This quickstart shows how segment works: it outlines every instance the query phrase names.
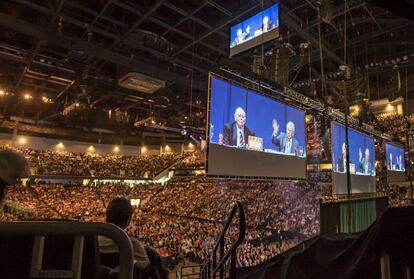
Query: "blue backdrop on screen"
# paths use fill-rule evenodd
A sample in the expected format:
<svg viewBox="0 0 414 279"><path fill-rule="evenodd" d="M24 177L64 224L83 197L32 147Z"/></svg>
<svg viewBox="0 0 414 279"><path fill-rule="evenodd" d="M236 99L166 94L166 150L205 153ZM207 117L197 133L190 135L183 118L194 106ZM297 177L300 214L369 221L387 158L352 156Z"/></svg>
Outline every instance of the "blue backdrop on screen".
<svg viewBox="0 0 414 279"><path fill-rule="evenodd" d="M234 47L236 45L253 38L258 36L279 26L279 21L278 4L274 4L268 8L249 18L231 27L230 32L230 47ZM262 31L264 24L263 20L266 16L268 20L267 23L267 27ZM237 35L238 29L242 31L241 37Z"/></svg>
<svg viewBox="0 0 414 279"><path fill-rule="evenodd" d="M213 77L211 83L210 125L210 142L215 143L219 143L219 135L224 133L224 125L235 122L234 116L236 108L241 107L246 113L246 127L253 132L255 136L263 139L263 149L277 150L276 146L272 142L272 135L273 131L272 124L272 120L276 119L279 124L279 133L286 133L286 124L293 121L295 128L294 137L298 142L299 148L303 149L303 156L306 156L306 141L305 112L301 110L285 104L235 84L227 82L217 77Z"/></svg>
<svg viewBox="0 0 414 279"><path fill-rule="evenodd" d="M375 176L375 156L374 139L366 135L349 128L348 132L349 140L349 154L350 164L353 164L355 169L354 174L363 174ZM342 155L342 150L345 143L345 127L337 123L332 123L332 166L334 172L345 172L346 164L342 158L347 157ZM350 173L353 173L352 168Z"/></svg>
<svg viewBox="0 0 414 279"><path fill-rule="evenodd" d="M400 171L404 172L405 170L405 165L404 148L395 146L387 143L386 146L386 152L387 170Z"/></svg>

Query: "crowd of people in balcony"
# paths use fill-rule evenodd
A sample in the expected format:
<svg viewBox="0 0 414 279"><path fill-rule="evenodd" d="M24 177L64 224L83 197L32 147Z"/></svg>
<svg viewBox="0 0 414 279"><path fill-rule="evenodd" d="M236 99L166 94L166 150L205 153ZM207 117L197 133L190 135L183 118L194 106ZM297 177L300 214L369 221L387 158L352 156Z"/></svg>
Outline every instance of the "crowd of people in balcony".
<svg viewBox="0 0 414 279"><path fill-rule="evenodd" d="M38 150L30 148L13 148L15 150L22 153L29 161L33 173L39 175L85 176L102 177L125 177L148 178L152 178L176 162L180 161L188 155L175 153L159 155L133 156L108 155L92 153L77 153L65 151L51 150ZM8 146L2 146L1 148L11 148Z"/></svg>

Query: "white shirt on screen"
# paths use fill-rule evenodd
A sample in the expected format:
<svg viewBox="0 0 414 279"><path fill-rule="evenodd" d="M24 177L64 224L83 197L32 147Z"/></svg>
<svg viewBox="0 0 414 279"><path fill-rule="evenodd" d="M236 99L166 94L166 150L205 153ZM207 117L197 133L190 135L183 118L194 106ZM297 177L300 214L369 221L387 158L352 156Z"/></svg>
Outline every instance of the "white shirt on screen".
<svg viewBox="0 0 414 279"><path fill-rule="evenodd" d="M290 154L291 153L292 139L288 139L285 147L285 152L286 154Z"/></svg>

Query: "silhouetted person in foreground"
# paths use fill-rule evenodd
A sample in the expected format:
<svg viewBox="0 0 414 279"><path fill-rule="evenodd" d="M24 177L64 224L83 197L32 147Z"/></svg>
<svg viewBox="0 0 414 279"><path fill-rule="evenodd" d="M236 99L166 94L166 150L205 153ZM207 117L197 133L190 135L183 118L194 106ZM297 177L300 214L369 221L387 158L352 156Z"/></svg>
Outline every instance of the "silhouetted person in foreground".
<svg viewBox="0 0 414 279"><path fill-rule="evenodd" d="M20 154L10 150L2 150L0 153L0 202L4 199L5 193L6 188L15 184L19 178L30 177L30 170L29 165L27 161L24 156Z"/></svg>
<svg viewBox="0 0 414 279"><path fill-rule="evenodd" d="M114 198L109 204L106 211L106 220L107 222L115 225L124 230L128 227L132 218L133 210L131 204L129 200L125 198ZM150 264L150 262L145 250L144 245L137 239L133 237L130 237L133 248L134 256L134 263L136 267L140 270L144 270L148 268ZM119 252L117 245L113 241L112 239L101 236L98 237L99 247L100 251L104 253Z"/></svg>

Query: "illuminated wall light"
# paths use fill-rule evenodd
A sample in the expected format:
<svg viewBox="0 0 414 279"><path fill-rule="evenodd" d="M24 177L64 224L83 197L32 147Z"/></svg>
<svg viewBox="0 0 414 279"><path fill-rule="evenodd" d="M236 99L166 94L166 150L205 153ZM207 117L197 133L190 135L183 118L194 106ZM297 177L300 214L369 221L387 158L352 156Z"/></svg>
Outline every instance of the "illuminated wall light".
<svg viewBox="0 0 414 279"><path fill-rule="evenodd" d="M65 147L63 143L61 142L59 142L56 147L59 149L63 149Z"/></svg>
<svg viewBox="0 0 414 279"><path fill-rule="evenodd" d="M146 146L142 146L141 149L141 153L146 153L147 151L147 150Z"/></svg>
<svg viewBox="0 0 414 279"><path fill-rule="evenodd" d="M118 153L120 150L121 149L117 146L115 146L113 150L113 152Z"/></svg>
<svg viewBox="0 0 414 279"><path fill-rule="evenodd" d="M92 145L88 147L87 151L90 152L95 152L95 149L93 145Z"/></svg>
<svg viewBox="0 0 414 279"><path fill-rule="evenodd" d="M4 94L6 93L2 90L0 90L0 96L6 95Z"/></svg>
<svg viewBox="0 0 414 279"><path fill-rule="evenodd" d="M42 99L44 103L52 103L52 100L47 97L43 96Z"/></svg>
<svg viewBox="0 0 414 279"><path fill-rule="evenodd" d="M26 144L27 141L26 138L22 137L18 139L20 140L19 141L18 140L19 144L23 144L21 145Z"/></svg>
<svg viewBox="0 0 414 279"><path fill-rule="evenodd" d="M24 94L24 99L28 100L32 99L32 96L29 94Z"/></svg>

